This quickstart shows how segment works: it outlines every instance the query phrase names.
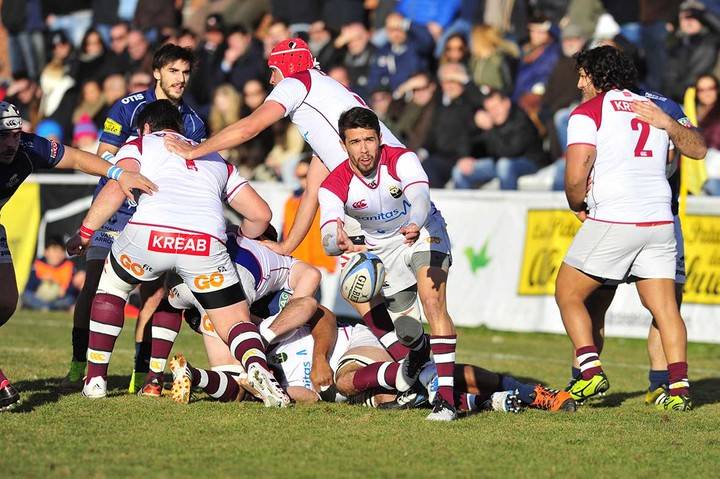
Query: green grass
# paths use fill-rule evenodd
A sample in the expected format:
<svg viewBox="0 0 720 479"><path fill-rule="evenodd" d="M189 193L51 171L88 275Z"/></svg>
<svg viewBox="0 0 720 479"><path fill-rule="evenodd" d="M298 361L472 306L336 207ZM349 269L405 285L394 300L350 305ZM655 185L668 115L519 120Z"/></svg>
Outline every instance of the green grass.
<svg viewBox="0 0 720 479"><path fill-rule="evenodd" d="M77 394L58 397L53 387L65 373L70 353L70 319L68 315L20 312L0 330L0 365L22 391L24 403L16 412L0 414L0 477L285 477L552 477L569 476L592 477L716 477L720 466L720 345L692 344L689 349L690 367L696 409L689 413L660 413L642 404L647 372L644 341L609 339L602 359L612 385L608 396L570 415L530 411L517 415L483 413L447 425L425 422L426 411L385 412L344 405L299 406L288 410L267 410L256 404L219 404L203 398L183 407L165 399L144 399L124 394L132 362L132 321L119 340L110 370L111 398L90 401ZM568 379L570 349L567 339L554 335L501 333L480 329L462 329L460 335L458 360L559 386ZM201 366L204 358L199 337L184 328L176 347Z"/></svg>

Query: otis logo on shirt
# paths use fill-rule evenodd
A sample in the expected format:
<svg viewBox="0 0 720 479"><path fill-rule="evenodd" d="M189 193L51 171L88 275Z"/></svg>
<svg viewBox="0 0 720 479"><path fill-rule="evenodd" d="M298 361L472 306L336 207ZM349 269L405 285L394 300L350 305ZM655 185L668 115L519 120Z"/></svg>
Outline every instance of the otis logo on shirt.
<svg viewBox="0 0 720 479"><path fill-rule="evenodd" d="M209 256L209 249L211 237L206 234L191 234L175 232L164 232L152 230L149 237L148 248L149 251L197 256Z"/></svg>

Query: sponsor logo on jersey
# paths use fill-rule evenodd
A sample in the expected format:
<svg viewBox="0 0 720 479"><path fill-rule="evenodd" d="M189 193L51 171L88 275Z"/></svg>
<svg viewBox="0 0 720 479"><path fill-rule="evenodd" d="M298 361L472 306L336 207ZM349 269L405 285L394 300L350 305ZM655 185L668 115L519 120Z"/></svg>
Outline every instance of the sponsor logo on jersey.
<svg viewBox="0 0 720 479"><path fill-rule="evenodd" d="M21 182L21 180L18 174L16 173L17 174L13 174L7 182L6 185L7 188L11 188Z"/></svg>
<svg viewBox="0 0 720 479"><path fill-rule="evenodd" d="M50 157L54 160L57 156L58 151L59 147L57 142L53 140L50 140Z"/></svg>
<svg viewBox="0 0 720 479"><path fill-rule="evenodd" d="M104 132L117 136L121 136L122 126L118 122L109 117L105 120L103 128Z"/></svg>
<svg viewBox="0 0 720 479"><path fill-rule="evenodd" d="M132 95L122 99L121 103L126 105L130 103L131 102L142 100L144 99L144 95L142 93L138 93L133 95Z"/></svg>
<svg viewBox="0 0 720 479"><path fill-rule="evenodd" d="M632 112L632 103L631 101L619 100L611 100L610 102L613 107L615 111L630 112Z"/></svg>
<svg viewBox="0 0 720 479"><path fill-rule="evenodd" d="M276 353L269 357L269 362L272 364L278 365L283 363L283 362L287 361L288 357L287 353L283 352L279 353Z"/></svg>
<svg viewBox="0 0 720 479"><path fill-rule="evenodd" d="M198 290L203 291L212 288L217 288L221 286L224 282L224 274L217 272L215 272L209 275L203 274L199 275L194 278L194 285Z"/></svg>
<svg viewBox="0 0 720 479"><path fill-rule="evenodd" d="M391 211L385 212L381 212L375 215L358 217L356 219L359 221L383 221L388 222L393 220L399 217L407 214L408 210L411 206L408 202L404 200L403 203L403 210L395 209Z"/></svg>
<svg viewBox="0 0 720 479"><path fill-rule="evenodd" d="M303 363L303 368L304 376L303 380L304 384L304 387L308 389L313 390L312 382L311 381L310 376L312 367L311 362L307 361L306 361L304 362Z"/></svg>
<svg viewBox="0 0 720 479"><path fill-rule="evenodd" d="M426 242L430 244L440 244L442 240L438 237L430 236L425 239Z"/></svg>
<svg viewBox="0 0 720 479"><path fill-rule="evenodd" d="M119 258L119 262L122 267L129 271L135 276L143 276L145 272L145 268L138 263L131 260L127 254L121 254Z"/></svg>
<svg viewBox="0 0 720 479"><path fill-rule="evenodd" d="M368 207L367 203L365 199L362 199L351 204L352 208L357 210L362 209L364 209Z"/></svg>
<svg viewBox="0 0 720 479"><path fill-rule="evenodd" d="M149 251L197 256L209 256L210 243L211 237L206 234L191 234L175 232L164 232L152 230L149 237L148 246Z"/></svg>
<svg viewBox="0 0 720 479"><path fill-rule="evenodd" d="M397 199L401 197L402 195L402 190L396 185L391 185L389 188L390 195L394 198Z"/></svg>
<svg viewBox="0 0 720 479"><path fill-rule="evenodd" d="M678 120L678 123L687 128L693 128L693 124L692 123L687 117L683 117Z"/></svg>

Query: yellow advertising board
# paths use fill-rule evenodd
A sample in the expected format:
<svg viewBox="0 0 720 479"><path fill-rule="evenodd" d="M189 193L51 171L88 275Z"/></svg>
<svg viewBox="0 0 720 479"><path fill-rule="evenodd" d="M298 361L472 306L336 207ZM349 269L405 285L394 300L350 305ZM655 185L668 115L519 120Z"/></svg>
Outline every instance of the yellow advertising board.
<svg viewBox="0 0 720 479"><path fill-rule="evenodd" d="M684 290L684 302L690 303L711 304L715 305L720 304L720 216L702 215L690 215L685 217L682 227L683 231L685 247L685 260L687 280Z"/></svg>
<svg viewBox="0 0 720 479"><path fill-rule="evenodd" d="M559 268L570 245L576 233L582 224L573 213L568 210L528 210L526 235L518 294L523 295L554 295L555 289L555 281Z"/></svg>
<svg viewBox="0 0 720 479"><path fill-rule="evenodd" d="M40 186L35 183L23 183L7 203L3 206L0 221L5 228L8 240L8 245L12 255L18 288L22 292L29 277L32 265L36 255L36 244L41 213L40 200Z"/></svg>

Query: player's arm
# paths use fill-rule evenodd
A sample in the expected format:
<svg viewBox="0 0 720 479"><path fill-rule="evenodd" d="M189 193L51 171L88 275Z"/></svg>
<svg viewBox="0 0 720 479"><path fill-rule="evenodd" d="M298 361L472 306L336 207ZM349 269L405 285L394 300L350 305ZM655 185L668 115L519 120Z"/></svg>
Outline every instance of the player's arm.
<svg viewBox="0 0 720 479"><path fill-rule="evenodd" d="M587 184L590 172L596 158L596 147L593 145L579 143L569 145L566 154L565 189L566 196L571 210L575 212L584 212L587 206L585 200L587 192Z"/></svg>
<svg viewBox="0 0 720 479"><path fill-rule="evenodd" d="M675 147L684 155L690 158L697 159L701 159L705 158L707 151L707 146L705 140L699 131L691 125L685 126L662 110L659 106L652 101L633 101L632 106L637 118L657 128L665 130L668 134Z"/></svg>
<svg viewBox="0 0 720 479"><path fill-rule="evenodd" d="M319 392L333 384L333 372L329 364L329 360L333 351L337 337L337 324L335 315L328 309L320 306L315 314L309 322L314 343L313 352L313 363L310 376L315 391Z"/></svg>
<svg viewBox="0 0 720 479"><path fill-rule="evenodd" d="M105 176L118 182L112 181L107 183L118 187L123 196L133 200L134 198L133 189L138 189L145 193L150 194L157 190L157 186L147 178L140 174L136 162L129 162L135 169L130 170L119 165L111 165L106 161L97 156L71 147L65 146L65 151L61 160L57 163L56 167L63 169L72 169L96 176Z"/></svg>
<svg viewBox="0 0 720 479"><path fill-rule="evenodd" d="M319 205L319 201L318 197L320 186L329 174L329 170L317 156L313 156L307 174L307 186L302 195L300 201L293 223L285 238L281 241L277 243L267 242L266 245L274 251L280 254L289 255L294 251L307 235L313 223Z"/></svg>
<svg viewBox="0 0 720 479"><path fill-rule="evenodd" d="M431 208L431 204L428 178L418 158L415 153L405 153L398 160L396 166L396 172L401 182L401 186L406 199L410 205L410 211L408 217L408 224L399 230L406 238L406 243L414 243L419 236L420 229L424 226Z"/></svg>
<svg viewBox="0 0 720 479"><path fill-rule="evenodd" d="M337 256L345 253L362 251L366 249L358 245L354 245L347 234L344 230L344 223L345 211L343 202L337 195L325 187L321 187L318 193L321 214L320 218L321 224L321 235L323 248L326 254L332 256Z"/></svg>
<svg viewBox="0 0 720 479"><path fill-rule="evenodd" d="M265 232L272 218L272 211L266 202L246 180L234 187L228 197L228 202L231 208L241 215L243 218L240 228L243 235L249 238L257 238Z"/></svg>
<svg viewBox="0 0 720 479"><path fill-rule="evenodd" d="M211 153L235 147L255 137L266 128L283 118L286 109L279 103L272 101L266 101L250 115L228 126L199 145L191 145L179 138L169 135L165 137L165 145L171 151L187 159L195 159Z"/></svg>

